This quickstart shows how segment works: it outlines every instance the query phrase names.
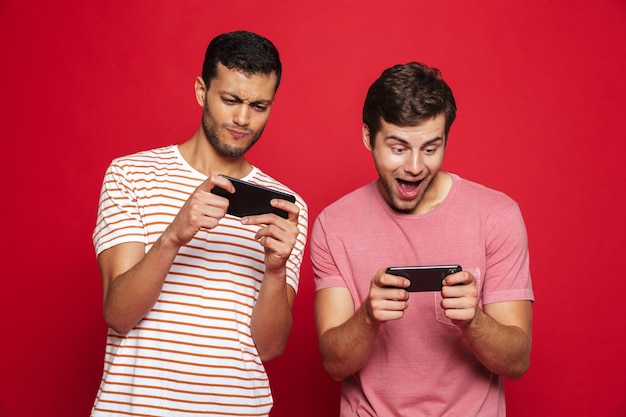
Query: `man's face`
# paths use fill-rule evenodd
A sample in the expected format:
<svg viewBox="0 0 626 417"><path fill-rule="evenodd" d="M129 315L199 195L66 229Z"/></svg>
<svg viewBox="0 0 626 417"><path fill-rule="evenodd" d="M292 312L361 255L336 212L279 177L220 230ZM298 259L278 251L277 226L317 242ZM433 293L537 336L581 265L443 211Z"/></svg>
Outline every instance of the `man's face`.
<svg viewBox="0 0 626 417"><path fill-rule="evenodd" d="M437 195L436 179L443 163L445 150L445 115L442 113L437 116L414 126L398 126L387 123L383 120L380 129L375 136L375 148L371 147L368 126L363 126L363 140L365 145L372 153L375 165L379 175L379 188L385 200L394 210L405 213L415 214L430 201L437 201L441 196Z"/></svg>
<svg viewBox="0 0 626 417"><path fill-rule="evenodd" d="M275 93L276 77L274 73L270 75L257 74L248 76L236 70L231 70L218 63L217 76L211 80L210 84L205 92L206 96L203 101L203 113L202 124L203 130L208 140L218 152L224 156L235 158L243 156L247 150L251 148L261 135L268 120ZM198 91L198 83L203 83L198 79L196 88Z"/></svg>

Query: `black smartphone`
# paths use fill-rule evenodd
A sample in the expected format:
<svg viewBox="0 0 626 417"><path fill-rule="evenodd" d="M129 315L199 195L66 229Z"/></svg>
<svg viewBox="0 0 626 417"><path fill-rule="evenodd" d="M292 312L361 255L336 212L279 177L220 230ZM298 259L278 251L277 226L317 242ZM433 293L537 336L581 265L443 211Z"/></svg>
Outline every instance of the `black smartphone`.
<svg viewBox="0 0 626 417"><path fill-rule="evenodd" d="M227 198L229 202L227 213L235 216L240 217L270 213L274 213L283 218L287 218L289 214L285 211L271 206L269 202L273 199L283 199L293 203L297 200L294 195L274 190L234 178L223 175L222 176L230 180L235 188L235 192L232 194L225 190L216 186L210 191L214 194Z"/></svg>
<svg viewBox="0 0 626 417"><path fill-rule="evenodd" d="M388 267L385 273L393 275L405 277L411 281L410 286L405 290L412 292L441 291L443 286L442 281L448 275L462 271L461 265L434 265L432 266Z"/></svg>

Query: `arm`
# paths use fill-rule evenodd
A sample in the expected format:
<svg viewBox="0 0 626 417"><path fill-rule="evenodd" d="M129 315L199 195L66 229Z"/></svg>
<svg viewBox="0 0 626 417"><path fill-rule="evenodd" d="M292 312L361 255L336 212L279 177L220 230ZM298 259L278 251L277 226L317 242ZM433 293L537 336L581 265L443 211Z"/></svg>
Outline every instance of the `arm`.
<svg viewBox="0 0 626 417"><path fill-rule="evenodd" d="M263 225L255 237L264 248L265 254L265 271L259 294L252 314L251 325L251 333L259 354L262 361L268 361L281 355L285 349L292 326L292 308L296 293L286 280L287 275L286 264L295 246L299 232L298 227L299 206L287 201L275 199L270 203L274 206L288 212L288 218L284 219L273 214L244 217L241 223Z"/></svg>
<svg viewBox="0 0 626 417"><path fill-rule="evenodd" d="M488 369L492 372L506 377L510 379L519 379L527 370L530 363L532 316L531 301L513 301L496 303L485 305L482 311L477 304L477 293L474 277L467 271L447 276L444 282L442 306L445 310L445 315L459 327L477 359Z"/></svg>
<svg viewBox="0 0 626 417"><path fill-rule="evenodd" d="M172 223L165 230L148 252L144 253L144 245L139 243L124 243L103 251L98 257L103 283L103 305L105 321L112 329L121 334L126 334L148 313L158 299L165 278L181 246L190 241L200 228L213 228L225 214L228 203L227 199L211 194L210 190L217 185L223 188L235 190L229 181L217 176L212 176L195 190L183 206Z"/></svg>
<svg viewBox="0 0 626 417"><path fill-rule="evenodd" d="M276 358L284 352L292 327L292 308L296 293L294 289L285 282L285 274L280 274L273 278L266 271L258 300L254 307L251 324L251 333L261 360L265 362Z"/></svg>
<svg viewBox="0 0 626 417"><path fill-rule="evenodd" d="M408 293L403 289L409 285L408 280L396 276L385 274L383 269L378 271L371 281L369 294L360 307L355 311L351 294L347 288L339 287L333 287L320 290L316 293L315 304L315 315L319 340L319 344L324 367L333 379L340 380L360 370L368 360L380 327L385 321L403 318L404 311L408 306ZM388 288L390 286L399 288Z"/></svg>

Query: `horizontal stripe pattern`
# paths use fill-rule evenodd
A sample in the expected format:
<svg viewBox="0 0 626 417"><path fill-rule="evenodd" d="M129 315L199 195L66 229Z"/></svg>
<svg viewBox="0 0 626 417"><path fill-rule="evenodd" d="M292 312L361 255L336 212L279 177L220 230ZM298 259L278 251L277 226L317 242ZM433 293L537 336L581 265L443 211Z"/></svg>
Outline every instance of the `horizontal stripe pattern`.
<svg viewBox="0 0 626 417"><path fill-rule="evenodd" d="M269 382L251 335L250 322L254 305L262 282L264 269L264 251L254 238L259 226L243 226L237 217L227 216L212 230L202 230L180 250L165 281L160 297L151 311L132 331L122 337L110 329L107 340L103 378L91 415L177 416L198 415L259 416L268 415L272 402ZM93 237L97 254L120 243L141 242L149 249L172 221L188 197L207 178L187 165L175 145L115 159L108 168L103 182L97 222ZM295 194L300 211L298 240L287 266L287 283L297 290L301 263L307 234L307 208L301 197ZM284 192L296 194L255 167L245 180Z"/></svg>

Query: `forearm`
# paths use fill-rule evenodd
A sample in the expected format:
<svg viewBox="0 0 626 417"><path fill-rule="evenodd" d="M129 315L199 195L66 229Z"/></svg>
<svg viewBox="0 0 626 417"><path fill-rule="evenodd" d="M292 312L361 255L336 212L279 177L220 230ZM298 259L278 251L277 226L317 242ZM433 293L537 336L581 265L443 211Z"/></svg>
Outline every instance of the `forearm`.
<svg viewBox="0 0 626 417"><path fill-rule="evenodd" d="M376 322L371 319L362 305L351 318L339 326L325 331L319 338L320 351L325 369L334 380L341 380L359 371L370 358L372 348L377 337L381 322Z"/></svg>
<svg viewBox="0 0 626 417"><path fill-rule="evenodd" d="M478 360L488 369L494 373L514 380L520 378L527 370L530 363L531 339L530 335L520 327L513 325L505 325L500 323L481 310L477 308L476 317L463 331L465 337Z"/></svg>
<svg viewBox="0 0 626 417"><path fill-rule="evenodd" d="M257 301L256 301L251 320L251 333L261 360L268 361L281 355L285 349L292 327L292 304L295 297L295 290L286 283L286 273L284 267L278 272L272 272L266 271Z"/></svg>
<svg viewBox="0 0 626 417"><path fill-rule="evenodd" d="M126 334L147 314L157 301L162 289L163 283L179 250L180 246L175 244L163 234L155 243L147 253L143 256L143 245L141 245L141 254L129 254L123 249L111 256L124 256L129 258L121 262L130 268L117 276L112 270L107 273L112 276L105 278L103 269L103 278L109 282L105 285L104 302L104 318L108 325L118 333ZM139 256L139 261L132 261L131 256ZM105 258L108 254L102 253Z"/></svg>

